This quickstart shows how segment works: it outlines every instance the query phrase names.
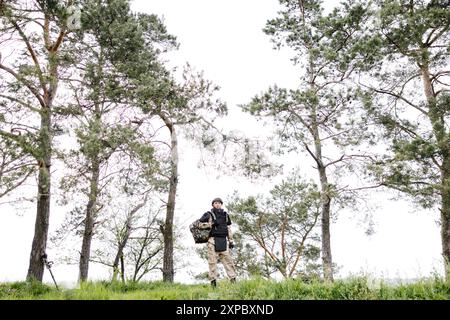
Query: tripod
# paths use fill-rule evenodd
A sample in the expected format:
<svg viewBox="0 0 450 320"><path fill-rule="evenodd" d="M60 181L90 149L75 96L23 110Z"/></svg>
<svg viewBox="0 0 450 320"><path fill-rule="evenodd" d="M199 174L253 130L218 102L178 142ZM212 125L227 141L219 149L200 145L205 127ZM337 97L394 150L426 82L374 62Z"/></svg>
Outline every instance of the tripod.
<svg viewBox="0 0 450 320"><path fill-rule="evenodd" d="M48 261L47 259L47 255L45 252L41 257L45 265L49 271L50 273L57 290L59 290L58 286L51 270L51 266L53 265L53 261Z"/></svg>

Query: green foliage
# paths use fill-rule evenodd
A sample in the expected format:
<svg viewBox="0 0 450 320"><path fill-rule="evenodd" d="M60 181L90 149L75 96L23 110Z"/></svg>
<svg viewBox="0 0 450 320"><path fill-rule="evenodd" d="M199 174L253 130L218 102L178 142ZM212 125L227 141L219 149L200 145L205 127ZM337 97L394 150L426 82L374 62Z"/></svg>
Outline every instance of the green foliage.
<svg viewBox="0 0 450 320"><path fill-rule="evenodd" d="M431 141L424 141L421 137L417 137L408 141L401 140L399 141L394 141L393 150L395 154L395 159L400 161L409 160L416 160L418 161L426 159L430 159L438 155L437 145Z"/></svg>
<svg viewBox="0 0 450 320"><path fill-rule="evenodd" d="M165 51L169 49L178 47L175 36L169 34L166 27L162 21L158 16L153 14L149 15L147 14L140 13L136 16L140 27L143 31L147 45L155 49L157 54L160 50ZM162 49L158 49L159 46Z"/></svg>
<svg viewBox="0 0 450 320"><path fill-rule="evenodd" d="M361 35L352 50L363 59L365 66L357 66L365 75L371 77L370 83L363 84L367 92L359 91L361 99L369 117L376 124L379 137L390 144L388 151L373 161L368 167L369 173L374 182L397 190L412 197L413 201L426 208L434 207L440 203L439 196L444 197L446 181L442 181L444 171L444 180L448 180L448 169L443 169L448 158L448 147L450 143L448 128L448 102L447 85L434 77L442 78L448 64L450 55L446 49L450 38L448 3L444 4L440 1L413 1L409 2L397 1L375 1L366 7L372 16L364 22L367 32Z"/></svg>
<svg viewBox="0 0 450 320"><path fill-rule="evenodd" d="M319 256L319 250L315 250L318 238L315 231L321 206L320 193L315 185L301 181L299 177L294 173L280 184L275 186L270 192L270 197L264 199L260 196L251 196L242 200L236 193L228 205L229 210L238 226L245 242L255 244L258 250L254 250L254 256L259 256L251 262L247 260L247 264L253 266L254 271L268 278L276 271L280 272L284 277L291 277L301 273L305 274L317 272L312 266Z"/></svg>
<svg viewBox="0 0 450 320"><path fill-rule="evenodd" d="M291 90L274 86L254 98L242 109L259 118L268 117L276 126L276 134L279 141L279 152L290 152L300 150L312 157L318 168L323 166L328 177L335 166L341 175L345 169L354 172L352 164L356 163L358 155L339 158L335 157L336 146L346 154L350 154L355 146L363 145L366 141L371 144L374 134L367 129L368 119L358 98L358 92L349 79L352 77L354 70L362 66L367 53L362 54L356 48L364 45L358 36L365 33L364 23L372 13L363 2L347 1L328 14L324 14L322 1L311 0L305 1L284 0L279 2L283 7L277 18L268 21L265 30L277 47L285 44L295 51L294 62L301 64L303 73L298 89ZM333 168L327 164L334 164Z"/></svg>
<svg viewBox="0 0 450 320"><path fill-rule="evenodd" d="M35 159L30 156L27 149L28 143L24 143L25 135L23 136L17 136L14 141L0 137L0 157L2 160L0 164L0 198L10 193L21 186L24 181L36 171Z"/></svg>
<svg viewBox="0 0 450 320"><path fill-rule="evenodd" d="M433 66L444 63L440 59L443 53L442 50L426 50L425 48L432 43L441 38L443 34L436 34L427 38L428 34L432 29L445 31L448 26L448 22L450 15L448 8L444 5L439 5L435 0L427 4L423 2L416 2L406 5L401 1L396 1L377 1L379 25L382 31L385 35L385 50L384 52L392 56L397 54L406 55L413 61L417 62L421 65L427 64L431 62Z"/></svg>
<svg viewBox="0 0 450 320"><path fill-rule="evenodd" d="M101 47L104 48L107 58L113 61L123 61L123 55L127 58L132 58L134 52L137 47L143 47L144 43L142 37L142 33L137 29L137 24L133 23L133 19L130 15L129 1L123 0L103 1L90 1L86 2L83 8L82 23L84 31L95 35Z"/></svg>
<svg viewBox="0 0 450 320"><path fill-rule="evenodd" d="M4 46L14 48L14 54L9 53L1 58L0 105L0 140L1 156L5 157L0 169L0 197L19 187L35 171L40 167L40 188L48 186L50 175L47 171L46 164L49 168L51 163L43 163L53 155L52 148L53 137L58 134L56 127L51 125L52 107L56 104L54 100L58 85L55 76L60 70L59 47L52 48L56 41L58 33L64 28L61 20L65 10L60 1L48 1L21 2L8 2L0 20L1 40ZM48 26L47 32L29 27L38 21L43 22L44 15ZM48 42L43 41L48 37Z"/></svg>

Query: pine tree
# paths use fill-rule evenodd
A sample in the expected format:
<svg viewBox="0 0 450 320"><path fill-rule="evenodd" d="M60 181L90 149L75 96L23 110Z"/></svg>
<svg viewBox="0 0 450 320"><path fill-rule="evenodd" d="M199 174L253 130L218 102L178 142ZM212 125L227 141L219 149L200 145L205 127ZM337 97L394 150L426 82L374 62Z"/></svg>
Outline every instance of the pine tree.
<svg viewBox="0 0 450 320"><path fill-rule="evenodd" d="M26 134L18 135L2 130L0 133L3 138L17 143L23 152L35 158L38 170L37 211L34 235L31 251L27 279L35 279L42 282L44 270L44 264L42 258L46 251L50 214L51 184L51 172L53 149L54 124L52 120L59 86L59 75L62 67L65 63L64 58L61 52L61 47L70 32L66 25L67 15L66 7L71 1L34 1L30 3L21 1L8 1L1 4L1 19L0 28L2 32L1 36L3 44L13 44L12 48L18 49L18 56L6 51L0 61L0 71L2 75L1 86L7 90L3 92L2 100L20 105L22 114L21 130L25 129Z"/></svg>
<svg viewBox="0 0 450 320"><path fill-rule="evenodd" d="M276 48L286 44L295 51L294 61L302 66L304 74L298 90L289 90L275 86L265 93L254 98L244 109L254 115L261 117L271 117L277 128L277 134L282 143L281 148L285 150L301 150L312 158L318 175L321 195L322 258L324 278L328 281L333 281L333 269L330 228L333 201L336 202L344 188L340 188L337 181L331 182L330 177L334 167L340 166L339 170L359 157L364 157L363 154L350 154L345 148L357 145L370 138L365 131L365 120L354 101L355 93L349 80L358 62L347 54L354 40L352 34L359 31L364 12L358 7L352 8L348 13L345 7L335 10L328 15L324 15L321 0L301 1L280 1L284 8L279 17L268 22L264 31L271 36ZM335 150L341 148L339 157Z"/></svg>
<svg viewBox="0 0 450 320"><path fill-rule="evenodd" d="M370 81L360 81L368 113L383 130L383 136L390 146L389 151L370 166L372 176L378 184L394 189L411 196L413 200L422 206L430 208L438 207L440 212L442 248L446 277L450 278L450 149L449 110L450 94L448 65L450 60L449 48L450 32L450 13L448 1L430 0L432 1L375 1L366 9L372 18L365 21L367 31L354 48L354 55L358 55L366 63L359 68L364 74L361 79L369 77Z"/></svg>

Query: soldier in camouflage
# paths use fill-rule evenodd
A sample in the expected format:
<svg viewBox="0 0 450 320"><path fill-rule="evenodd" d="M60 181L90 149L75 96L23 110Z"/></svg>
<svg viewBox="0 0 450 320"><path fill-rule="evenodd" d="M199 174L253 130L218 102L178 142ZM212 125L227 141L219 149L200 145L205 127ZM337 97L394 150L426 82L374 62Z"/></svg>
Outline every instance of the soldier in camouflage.
<svg viewBox="0 0 450 320"><path fill-rule="evenodd" d="M217 271L217 262L219 258L223 265L230 280L234 283L236 280L236 274L234 264L231 257L229 249L232 249L234 246L231 229L231 221L227 212L222 209L223 201L219 198L215 198L212 202L213 209L203 214L203 216L198 220L203 223L210 223L211 229L207 245L208 247L208 254L209 276L212 286L216 287L216 281L218 276ZM216 219L214 220L210 211L214 212Z"/></svg>

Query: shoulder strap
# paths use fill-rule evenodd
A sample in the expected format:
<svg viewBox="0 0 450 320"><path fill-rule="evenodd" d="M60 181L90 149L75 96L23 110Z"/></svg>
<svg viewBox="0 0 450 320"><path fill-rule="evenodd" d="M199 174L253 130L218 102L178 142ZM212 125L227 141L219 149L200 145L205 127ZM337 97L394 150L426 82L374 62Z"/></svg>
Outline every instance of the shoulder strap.
<svg viewBox="0 0 450 320"><path fill-rule="evenodd" d="M212 210L208 212L211 214L211 215L214 221L215 219L216 221L216 217L213 211Z"/></svg>

